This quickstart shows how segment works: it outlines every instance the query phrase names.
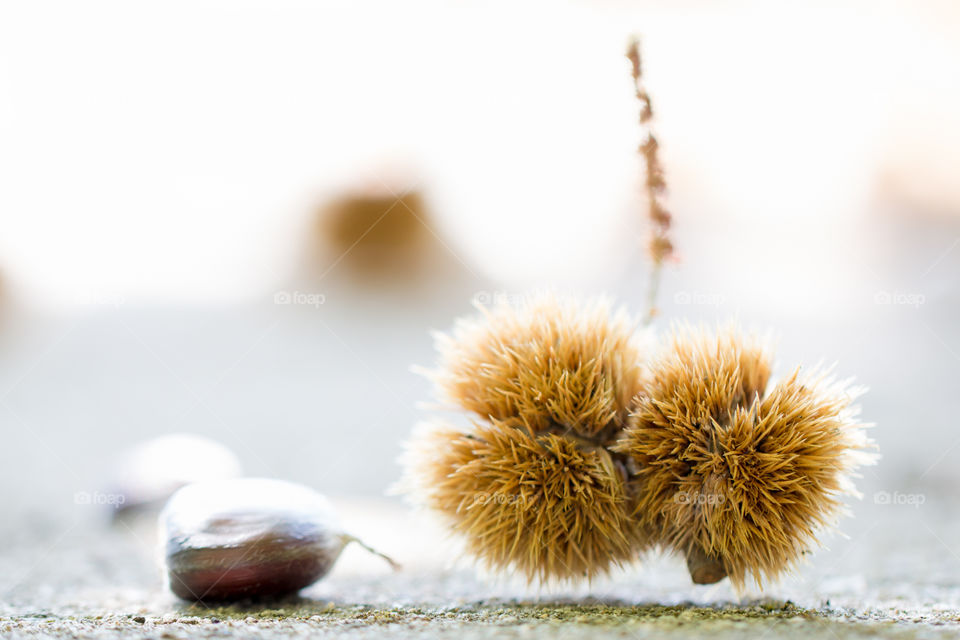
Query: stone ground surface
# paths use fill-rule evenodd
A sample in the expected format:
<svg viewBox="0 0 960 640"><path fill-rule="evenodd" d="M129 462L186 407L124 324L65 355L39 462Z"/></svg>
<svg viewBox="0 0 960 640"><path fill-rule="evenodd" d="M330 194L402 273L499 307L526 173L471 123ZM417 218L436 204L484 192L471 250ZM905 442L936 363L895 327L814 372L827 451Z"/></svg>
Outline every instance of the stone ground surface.
<svg viewBox="0 0 960 640"><path fill-rule="evenodd" d="M848 538L829 538L831 549L820 551L793 576L760 592L736 595L725 582L711 587L692 587L678 559L655 557L625 572L583 588L539 590L501 579L484 578L462 563L448 563L456 554L427 523L394 504L340 505L347 521L370 542L395 555L405 566L395 574L357 548L347 550L333 573L295 598L211 608L176 600L163 587L155 558L152 521L109 527L101 520L79 519L71 523L36 515L5 522L0 555L0 638L64 637L215 638L247 637L254 631L269 637L521 637L636 637L938 638L960 636L960 557L950 546L960 538L960 521L953 522L954 504L923 497L924 504L892 504L870 497L852 506L858 517L843 522Z"/></svg>

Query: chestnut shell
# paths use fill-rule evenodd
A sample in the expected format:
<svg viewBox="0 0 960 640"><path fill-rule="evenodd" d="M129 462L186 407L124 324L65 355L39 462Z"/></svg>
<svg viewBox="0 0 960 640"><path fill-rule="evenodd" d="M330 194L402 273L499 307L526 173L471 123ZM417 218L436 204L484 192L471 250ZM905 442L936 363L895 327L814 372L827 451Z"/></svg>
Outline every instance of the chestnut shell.
<svg viewBox="0 0 960 640"><path fill-rule="evenodd" d="M259 479L237 479L191 484L177 492L170 500L161 515L162 538L165 542L165 565L171 591L180 598L201 601L225 601L264 596L276 596L294 593L318 580L329 572L350 537L344 536L326 499L308 488L282 481Z"/></svg>

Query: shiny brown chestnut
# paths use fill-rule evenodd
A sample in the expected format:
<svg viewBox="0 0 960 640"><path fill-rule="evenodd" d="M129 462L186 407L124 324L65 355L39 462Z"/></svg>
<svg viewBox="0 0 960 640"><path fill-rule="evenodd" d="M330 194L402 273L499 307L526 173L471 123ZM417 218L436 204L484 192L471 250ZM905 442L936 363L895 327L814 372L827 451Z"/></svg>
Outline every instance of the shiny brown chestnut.
<svg viewBox="0 0 960 640"><path fill-rule="evenodd" d="M354 542L383 557L396 568L393 561L342 531L330 504L322 495L304 486L277 480L246 478L198 483L182 488L170 499L161 515L161 539L165 545L165 562L170 589L179 598L198 601L225 601L256 597L292 594L322 578L328 573L347 544Z"/></svg>

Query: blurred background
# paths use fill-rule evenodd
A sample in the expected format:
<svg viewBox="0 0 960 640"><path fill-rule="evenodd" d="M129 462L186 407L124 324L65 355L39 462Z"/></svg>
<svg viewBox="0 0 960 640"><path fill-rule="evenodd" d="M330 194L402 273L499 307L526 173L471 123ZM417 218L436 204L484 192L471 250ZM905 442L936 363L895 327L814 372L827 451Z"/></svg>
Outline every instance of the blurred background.
<svg viewBox="0 0 960 640"><path fill-rule="evenodd" d="M630 34L642 35L646 85L652 95L680 261L665 271L658 329L679 318L712 322L733 317L779 336L778 374L824 361L871 389L861 403L885 458L860 483L870 502L877 492L954 496L960 479L957 399L960 388L960 5L950 1L733 2L501 1L191 2L4 2L0 14L0 482L9 529L35 518L98 518L78 495L109 491L130 447L168 433L191 433L217 440L235 453L245 474L292 479L333 495L381 499L400 473L395 458L413 425L429 416L430 385L409 369L434 363L430 330L445 330L472 306L543 287L610 297L640 314L647 280L635 102L624 52Z"/></svg>

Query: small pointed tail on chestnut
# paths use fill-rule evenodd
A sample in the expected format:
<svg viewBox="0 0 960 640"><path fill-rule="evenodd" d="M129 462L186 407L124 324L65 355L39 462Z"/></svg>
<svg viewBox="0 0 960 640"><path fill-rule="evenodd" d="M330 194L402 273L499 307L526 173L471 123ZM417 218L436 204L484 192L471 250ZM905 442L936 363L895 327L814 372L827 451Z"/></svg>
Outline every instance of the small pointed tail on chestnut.
<svg viewBox="0 0 960 640"><path fill-rule="evenodd" d="M348 534L341 534L341 539L344 545L354 543L361 547L370 553L383 559L391 566L392 570L396 572L401 570L402 566L390 557L368 545L358 538Z"/></svg>

